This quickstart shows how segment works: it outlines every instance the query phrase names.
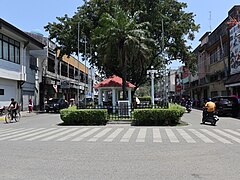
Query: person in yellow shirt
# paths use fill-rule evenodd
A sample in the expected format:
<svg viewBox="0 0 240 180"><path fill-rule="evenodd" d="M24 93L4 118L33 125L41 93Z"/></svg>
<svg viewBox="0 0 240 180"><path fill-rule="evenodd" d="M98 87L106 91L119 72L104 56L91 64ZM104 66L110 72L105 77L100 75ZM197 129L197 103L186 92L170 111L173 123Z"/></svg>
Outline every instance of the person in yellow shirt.
<svg viewBox="0 0 240 180"><path fill-rule="evenodd" d="M216 108L216 104L210 100L212 99L210 98L208 98L208 100L206 104L204 106L203 111L203 115L202 120L204 120L209 113L214 113Z"/></svg>

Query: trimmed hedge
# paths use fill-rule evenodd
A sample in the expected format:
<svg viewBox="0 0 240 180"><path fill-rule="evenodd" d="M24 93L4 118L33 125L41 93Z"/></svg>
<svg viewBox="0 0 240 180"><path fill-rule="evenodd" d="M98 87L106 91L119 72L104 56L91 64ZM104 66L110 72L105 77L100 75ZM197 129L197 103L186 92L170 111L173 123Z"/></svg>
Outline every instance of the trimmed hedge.
<svg viewBox="0 0 240 180"><path fill-rule="evenodd" d="M134 110L133 114L135 121L136 119L135 125L150 126L150 125L153 126L172 125L176 125L178 124L180 119L184 113L185 111L184 109L177 105L170 105L170 108L168 109L138 109Z"/></svg>
<svg viewBox="0 0 240 180"><path fill-rule="evenodd" d="M62 109L60 112L60 116L65 125L106 125L107 121L106 119L107 115L107 111L106 110L96 109L80 109L72 108L73 107L66 109Z"/></svg>

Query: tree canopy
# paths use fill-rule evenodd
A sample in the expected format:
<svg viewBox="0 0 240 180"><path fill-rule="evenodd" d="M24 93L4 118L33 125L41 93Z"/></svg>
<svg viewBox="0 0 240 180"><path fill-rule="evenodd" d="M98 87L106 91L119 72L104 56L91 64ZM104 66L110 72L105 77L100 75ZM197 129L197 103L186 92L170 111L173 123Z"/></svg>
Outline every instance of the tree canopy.
<svg viewBox="0 0 240 180"><path fill-rule="evenodd" d="M66 15L62 17L57 17L58 22L49 23L44 27L50 33L50 38L55 40L61 50L61 55L78 53L78 23L80 23L80 51L84 56L85 50L84 41L85 37L87 41L87 53L91 55L89 59L90 63L94 65L108 76L109 75L115 74L133 83L138 87L146 81L146 71L152 66L159 68L172 60L179 60L191 65L193 64L194 56L191 52L191 47L187 45L187 40L194 40L194 32L198 31L199 25L195 24L193 13L189 13L184 11L188 4L173 0L85 0L83 5L79 7L74 16L70 17ZM163 57L163 50L167 56Z"/></svg>

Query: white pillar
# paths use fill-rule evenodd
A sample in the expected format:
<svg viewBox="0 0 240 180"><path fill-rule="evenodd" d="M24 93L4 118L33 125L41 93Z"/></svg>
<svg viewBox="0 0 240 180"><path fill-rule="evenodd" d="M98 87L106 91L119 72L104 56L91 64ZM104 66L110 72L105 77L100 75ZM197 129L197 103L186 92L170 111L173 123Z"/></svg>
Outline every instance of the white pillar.
<svg viewBox="0 0 240 180"><path fill-rule="evenodd" d="M131 92L131 88L129 88L128 91L128 96L129 104L131 107L132 101Z"/></svg>
<svg viewBox="0 0 240 180"><path fill-rule="evenodd" d="M108 102L108 91L104 91L104 94L105 102Z"/></svg>
<svg viewBox="0 0 240 180"><path fill-rule="evenodd" d="M116 89L112 89L112 103L113 109L113 113L115 113L116 109Z"/></svg>
<svg viewBox="0 0 240 180"><path fill-rule="evenodd" d="M154 73L151 73L151 91L152 101L152 105L154 109Z"/></svg>
<svg viewBox="0 0 240 180"><path fill-rule="evenodd" d="M100 89L98 89L98 105L101 106L102 104L102 90Z"/></svg>

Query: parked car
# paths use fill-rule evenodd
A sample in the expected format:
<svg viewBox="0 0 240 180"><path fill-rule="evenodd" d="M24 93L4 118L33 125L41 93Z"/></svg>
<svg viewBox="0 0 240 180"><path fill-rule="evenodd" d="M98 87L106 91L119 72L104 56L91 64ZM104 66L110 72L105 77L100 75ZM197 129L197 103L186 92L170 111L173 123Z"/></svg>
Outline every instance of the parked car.
<svg viewBox="0 0 240 180"><path fill-rule="evenodd" d="M56 112L62 109L67 108L68 108L69 105L68 102L61 98L59 99L49 99L45 105L45 108L46 112L52 111Z"/></svg>
<svg viewBox="0 0 240 180"><path fill-rule="evenodd" d="M86 106L90 107L88 106L94 106L95 103L93 99L91 98L86 98ZM80 100L78 104L78 107L81 108L85 107L85 98L81 100Z"/></svg>
<svg viewBox="0 0 240 180"><path fill-rule="evenodd" d="M216 105L216 110L219 116L220 115L230 115L234 117L237 117L239 112L239 101L237 97L229 96L216 96L218 97L213 97L212 100Z"/></svg>

